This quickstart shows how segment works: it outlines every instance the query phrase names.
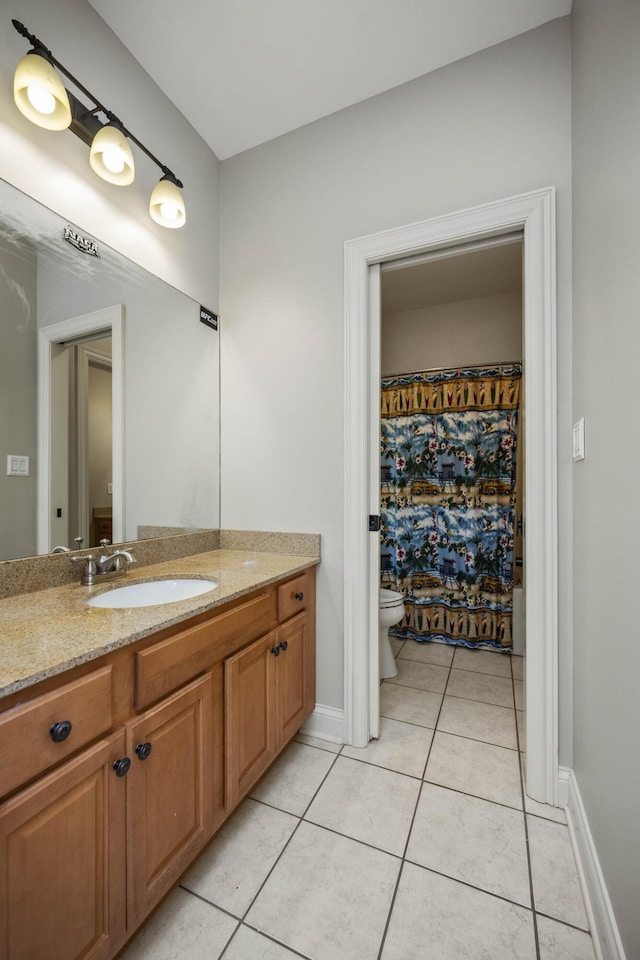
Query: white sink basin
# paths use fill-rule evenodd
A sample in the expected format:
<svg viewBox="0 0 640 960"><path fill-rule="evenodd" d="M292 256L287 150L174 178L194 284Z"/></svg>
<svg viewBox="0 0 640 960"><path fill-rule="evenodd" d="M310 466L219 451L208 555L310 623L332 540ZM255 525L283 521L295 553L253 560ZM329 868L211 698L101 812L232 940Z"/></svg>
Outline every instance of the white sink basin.
<svg viewBox="0 0 640 960"><path fill-rule="evenodd" d="M119 609L151 606L175 602L192 598L213 590L218 586L217 581L206 579L165 579L127 585L115 588L86 600L88 606Z"/></svg>

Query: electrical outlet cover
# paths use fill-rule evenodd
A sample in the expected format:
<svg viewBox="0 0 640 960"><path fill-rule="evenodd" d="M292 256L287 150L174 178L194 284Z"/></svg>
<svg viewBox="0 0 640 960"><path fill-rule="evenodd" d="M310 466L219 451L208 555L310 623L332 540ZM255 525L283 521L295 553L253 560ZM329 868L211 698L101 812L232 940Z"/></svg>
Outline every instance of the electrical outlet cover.
<svg viewBox="0 0 640 960"><path fill-rule="evenodd" d="M581 418L573 427L573 458L575 462L585 459L585 441L584 418Z"/></svg>

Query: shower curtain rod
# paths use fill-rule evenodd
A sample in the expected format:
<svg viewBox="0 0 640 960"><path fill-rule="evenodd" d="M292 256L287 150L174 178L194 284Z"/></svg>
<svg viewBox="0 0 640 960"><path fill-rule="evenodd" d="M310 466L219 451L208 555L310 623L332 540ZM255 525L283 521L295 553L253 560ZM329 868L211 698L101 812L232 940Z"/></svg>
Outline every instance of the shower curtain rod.
<svg viewBox="0 0 640 960"><path fill-rule="evenodd" d="M439 366L410 371L403 371L395 373L382 374L381 379L393 378L407 376L411 376L423 373L437 373L451 370L472 369L480 370L485 369L500 368L517 364L522 364L522 360L514 360L512 361L503 361L491 363L477 364L461 364L445 366Z"/></svg>

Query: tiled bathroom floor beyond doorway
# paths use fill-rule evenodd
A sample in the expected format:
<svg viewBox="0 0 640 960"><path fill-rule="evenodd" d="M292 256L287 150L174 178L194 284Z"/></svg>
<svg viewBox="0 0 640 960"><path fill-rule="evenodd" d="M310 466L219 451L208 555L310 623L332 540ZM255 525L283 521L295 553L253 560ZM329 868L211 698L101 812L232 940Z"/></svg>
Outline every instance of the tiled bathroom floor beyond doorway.
<svg viewBox="0 0 640 960"><path fill-rule="evenodd" d="M243 804L122 956L122 960L487 960L595 960L564 813L524 797L520 766L524 748L522 658L410 641L397 645L399 676L381 685L381 737L364 749L342 747L299 735Z"/></svg>

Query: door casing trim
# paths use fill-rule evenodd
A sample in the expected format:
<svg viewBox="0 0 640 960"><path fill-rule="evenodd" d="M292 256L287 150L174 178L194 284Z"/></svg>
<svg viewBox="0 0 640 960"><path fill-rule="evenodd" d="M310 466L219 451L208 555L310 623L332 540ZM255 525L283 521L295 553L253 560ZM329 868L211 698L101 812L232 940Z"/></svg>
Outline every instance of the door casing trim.
<svg viewBox="0 0 640 960"><path fill-rule="evenodd" d="M372 448L373 417L378 418L378 409L372 409L372 344L379 341L379 312L373 321L370 315L369 266L519 229L523 230L524 400L526 419L525 512L528 532L525 540L527 668L526 675L527 793L538 801L558 805L558 648L557 387L555 187L542 189L345 242L345 589L344 612L345 636L345 743L364 748L372 733L372 713L377 716L378 704L371 678L377 663L378 625L372 598L371 549L367 520L370 510L371 466L378 454Z"/></svg>

